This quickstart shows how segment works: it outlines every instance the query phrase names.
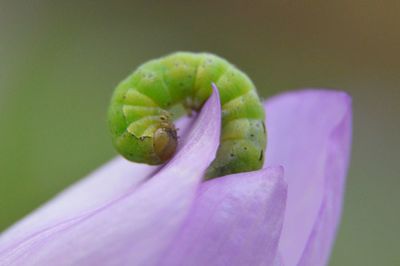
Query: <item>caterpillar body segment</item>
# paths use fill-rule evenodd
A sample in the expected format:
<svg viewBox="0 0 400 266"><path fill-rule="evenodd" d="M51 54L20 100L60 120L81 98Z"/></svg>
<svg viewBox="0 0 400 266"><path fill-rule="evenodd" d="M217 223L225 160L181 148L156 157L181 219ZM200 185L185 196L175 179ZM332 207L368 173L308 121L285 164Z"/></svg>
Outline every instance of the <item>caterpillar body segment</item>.
<svg viewBox="0 0 400 266"><path fill-rule="evenodd" d="M211 178L228 174L256 170L262 167L264 160L264 152L266 144L266 132L264 122L265 116L263 107L251 80L242 72L225 60L212 54L206 53L197 53L179 52L162 58L150 61L142 65L128 77L118 85L113 95L108 114L108 119L114 146L127 160L155 165L160 164L170 159L174 155L178 142L177 132L168 109L177 104L183 104L185 108L195 111L199 111L212 92L213 82L219 91L222 108L222 121L221 142L215 159L207 171L206 178Z"/></svg>

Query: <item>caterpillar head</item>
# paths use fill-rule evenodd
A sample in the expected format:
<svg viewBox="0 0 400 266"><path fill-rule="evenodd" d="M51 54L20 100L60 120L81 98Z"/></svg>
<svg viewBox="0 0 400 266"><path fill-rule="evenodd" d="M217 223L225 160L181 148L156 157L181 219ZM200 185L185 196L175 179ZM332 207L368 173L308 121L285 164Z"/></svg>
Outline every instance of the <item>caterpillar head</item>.
<svg viewBox="0 0 400 266"><path fill-rule="evenodd" d="M158 128L155 132L153 136L153 145L154 151L158 158L163 162L164 162L170 159L174 154L176 150L178 143L178 139L176 130L174 126L172 125L173 126L162 127Z"/></svg>
<svg viewBox="0 0 400 266"><path fill-rule="evenodd" d="M122 135L114 139L114 145L120 154L127 159L131 161L153 165L161 164L172 158L175 153L178 143L178 138L176 129L172 123L162 123L154 132L152 136L144 136L138 137L126 130Z"/></svg>

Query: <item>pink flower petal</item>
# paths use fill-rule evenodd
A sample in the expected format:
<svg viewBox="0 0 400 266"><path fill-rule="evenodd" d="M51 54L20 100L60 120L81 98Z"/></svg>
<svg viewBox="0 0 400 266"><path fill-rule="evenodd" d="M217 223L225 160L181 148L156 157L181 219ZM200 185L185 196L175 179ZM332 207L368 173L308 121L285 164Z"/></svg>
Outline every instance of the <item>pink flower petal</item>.
<svg viewBox="0 0 400 266"><path fill-rule="evenodd" d="M257 171L226 176L203 183L198 193L197 198L185 224L171 248L162 259L160 265L270 265L275 261L283 219L286 199L286 185L282 177L283 172L281 167L272 167Z"/></svg>
<svg viewBox="0 0 400 266"><path fill-rule="evenodd" d="M108 203L72 218L60 221L53 225L32 233L21 241L11 244L1 241L0 265L69 265L73 264L86 265L97 265L101 264L116 265L152 265L159 260L159 256L171 242L186 217L195 198L196 191L206 169L213 159L219 143L221 115L218 93L215 91L205 105L192 128L182 147L173 159L149 180L137 188L121 194ZM63 199L74 201L70 197ZM70 196L76 195L70 192Z"/></svg>
<svg viewBox="0 0 400 266"><path fill-rule="evenodd" d="M285 265L325 265L329 257L340 216L343 194L343 190L349 159L351 136L351 99L347 94L339 92L316 90L309 90L300 92L289 93L272 98L266 104L268 137L267 164L279 164L284 166L286 179L288 184L288 200L281 240L279 246Z"/></svg>

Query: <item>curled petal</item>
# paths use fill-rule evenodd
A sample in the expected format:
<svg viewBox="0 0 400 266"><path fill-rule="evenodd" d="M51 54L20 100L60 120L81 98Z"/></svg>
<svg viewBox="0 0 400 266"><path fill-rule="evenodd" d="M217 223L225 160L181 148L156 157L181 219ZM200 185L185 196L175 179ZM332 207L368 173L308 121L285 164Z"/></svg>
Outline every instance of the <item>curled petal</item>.
<svg viewBox="0 0 400 266"><path fill-rule="evenodd" d="M283 219L286 199L286 184L283 180L283 172L282 167L272 167L257 171L231 175L219 178L203 183L199 190L195 203L182 229L179 233L172 246L160 263L160 265L263 265L270 265L275 261Z"/></svg>
<svg viewBox="0 0 400 266"><path fill-rule="evenodd" d="M288 197L287 206L280 244L280 251L285 265L325 265L328 259L340 217L343 194L343 189L348 165L351 141L351 98L346 94L341 92L318 90L308 90L299 92L288 93L272 98L266 103L267 121L269 140L267 151L267 164L282 164L285 169L285 177L288 184Z"/></svg>
<svg viewBox="0 0 400 266"><path fill-rule="evenodd" d="M117 190L112 200L88 210L82 213L80 207L71 207L71 216L74 208L80 209L75 216L67 219L54 219L59 222L37 230L29 230L29 226L25 225L24 231L28 233L20 240L13 242L12 234L1 240L0 255L0 265L96 265L102 264L111 265L152 265L159 260L159 256L171 242L187 215L195 197L197 188L203 176L205 170L214 158L219 143L221 115L218 93L214 90L213 94L207 102L196 120L183 145L174 158L148 181L127 191ZM78 194L71 192L66 192L64 199L57 199L60 204L64 201L74 201L72 197ZM93 185L88 185L84 190L88 192L102 186L98 181ZM128 170L122 168L112 170L118 172ZM110 190L114 189L111 181L108 185ZM109 171L107 166L100 174ZM71 190L81 190L80 185ZM22 224L29 224L29 218ZM132 179L136 179L133 172ZM85 186L85 180L81 185Z"/></svg>

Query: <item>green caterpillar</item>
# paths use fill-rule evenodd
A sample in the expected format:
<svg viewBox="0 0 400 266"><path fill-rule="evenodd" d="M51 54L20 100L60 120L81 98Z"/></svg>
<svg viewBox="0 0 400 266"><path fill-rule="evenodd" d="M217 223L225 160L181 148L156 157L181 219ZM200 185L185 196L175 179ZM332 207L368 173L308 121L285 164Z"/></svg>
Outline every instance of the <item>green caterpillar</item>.
<svg viewBox="0 0 400 266"><path fill-rule="evenodd" d="M182 102L184 107L190 110L199 111L212 92L212 82L216 85L219 91L222 108L222 127L220 143L216 158L206 172L206 179L229 174L260 169L263 165L266 142L266 130L264 122L265 116L264 109L251 80L246 75L224 59L212 54L204 53L177 52L168 56L149 61L141 66L118 85L113 95L108 114L108 120L114 146L122 156L131 161L156 165L161 164L170 159L174 155L178 141L177 132L168 110L172 106Z"/></svg>

